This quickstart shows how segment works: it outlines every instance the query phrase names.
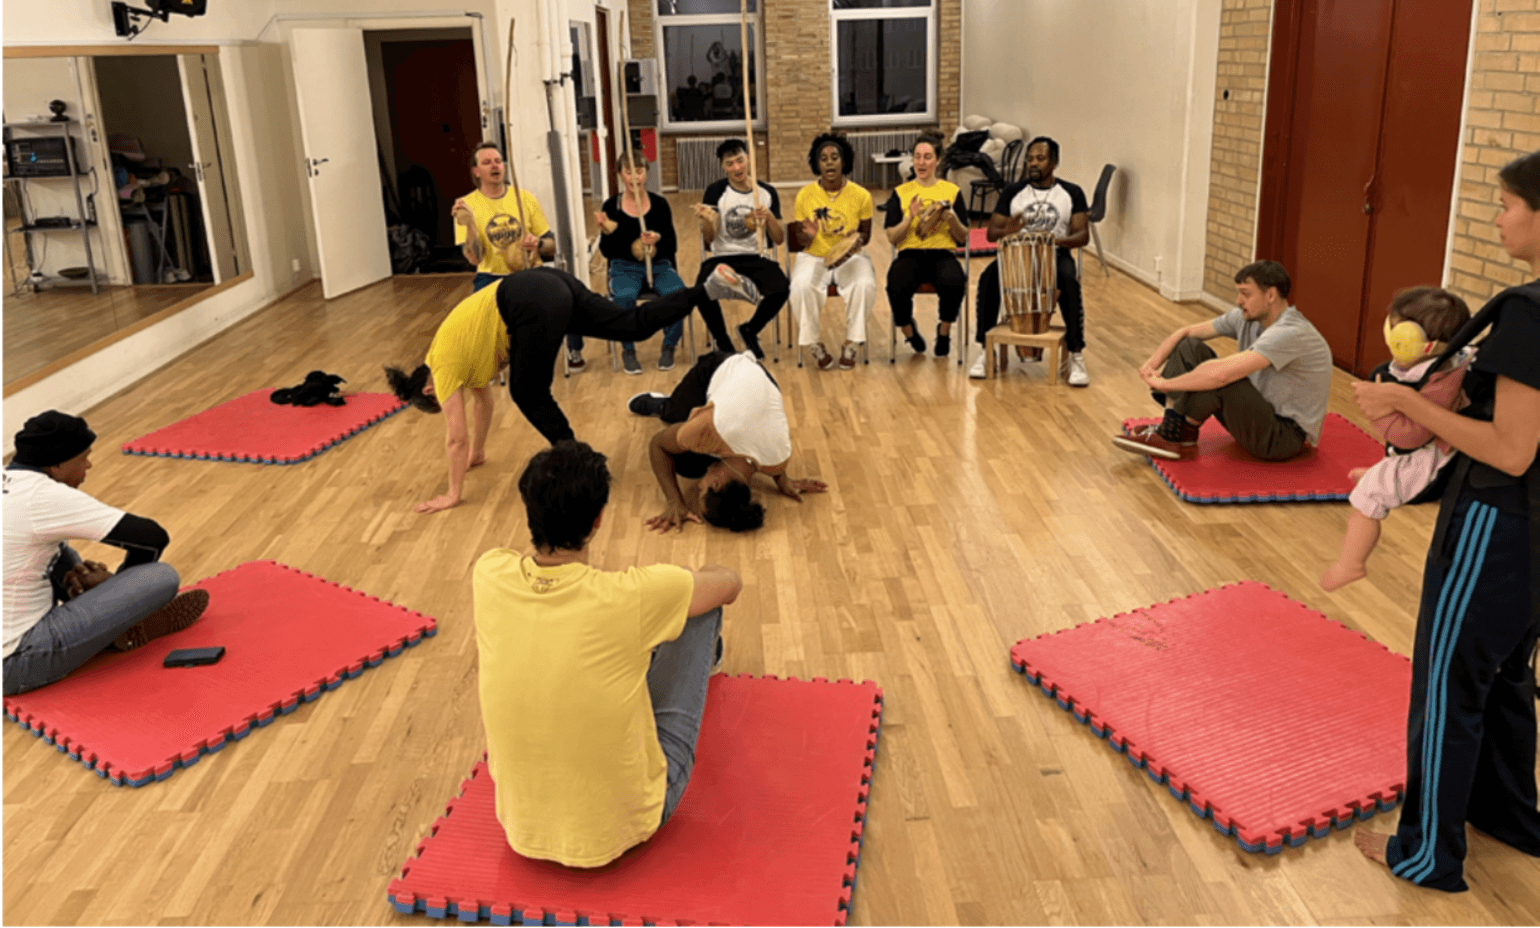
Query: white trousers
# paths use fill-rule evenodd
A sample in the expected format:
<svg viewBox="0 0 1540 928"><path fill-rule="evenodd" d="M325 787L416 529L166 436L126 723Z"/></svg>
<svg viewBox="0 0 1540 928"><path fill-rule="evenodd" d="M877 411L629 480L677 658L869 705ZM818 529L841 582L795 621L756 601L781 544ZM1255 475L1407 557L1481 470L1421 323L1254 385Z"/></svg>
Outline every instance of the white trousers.
<svg viewBox="0 0 1540 928"><path fill-rule="evenodd" d="M872 262L868 254L858 254L831 271L825 269L823 258L797 252L790 282L790 302L798 320L800 346L809 346L819 341L821 313L830 283L834 283L845 304L847 328L846 341L858 344L866 342L867 320L875 301L877 287Z"/></svg>

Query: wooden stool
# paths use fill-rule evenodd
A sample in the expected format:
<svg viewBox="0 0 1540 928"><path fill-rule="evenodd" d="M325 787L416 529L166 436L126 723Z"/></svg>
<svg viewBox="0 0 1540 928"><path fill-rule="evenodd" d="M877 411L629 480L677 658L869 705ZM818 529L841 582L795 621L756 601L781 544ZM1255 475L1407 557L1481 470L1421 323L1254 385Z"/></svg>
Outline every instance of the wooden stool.
<svg viewBox="0 0 1540 928"><path fill-rule="evenodd" d="M1050 324L1050 329L1041 333L1018 333L1012 330L1008 324L1000 324L991 329L986 335L985 346L986 360L986 378L993 378L996 374L997 364L995 350L999 349L1001 356L999 366L1006 367L1008 359L1004 354L1011 345L1047 349L1048 371L1049 385L1058 384L1062 364L1068 359L1064 350L1065 340L1065 330L1062 326Z"/></svg>

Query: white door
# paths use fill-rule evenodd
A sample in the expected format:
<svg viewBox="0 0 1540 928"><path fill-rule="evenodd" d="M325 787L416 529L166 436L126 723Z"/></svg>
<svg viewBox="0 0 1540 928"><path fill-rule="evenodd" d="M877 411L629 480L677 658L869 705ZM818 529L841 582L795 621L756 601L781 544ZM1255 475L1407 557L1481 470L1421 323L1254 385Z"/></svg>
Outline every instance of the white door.
<svg viewBox="0 0 1540 928"><path fill-rule="evenodd" d="M225 117L224 86L216 57L201 55L178 55L194 160L193 167L199 184L203 225L207 231L215 282L220 283L248 270L243 213L234 171L234 152Z"/></svg>
<svg viewBox="0 0 1540 928"><path fill-rule="evenodd" d="M300 28L292 31L291 50L324 296L329 299L391 276L391 266L362 29Z"/></svg>

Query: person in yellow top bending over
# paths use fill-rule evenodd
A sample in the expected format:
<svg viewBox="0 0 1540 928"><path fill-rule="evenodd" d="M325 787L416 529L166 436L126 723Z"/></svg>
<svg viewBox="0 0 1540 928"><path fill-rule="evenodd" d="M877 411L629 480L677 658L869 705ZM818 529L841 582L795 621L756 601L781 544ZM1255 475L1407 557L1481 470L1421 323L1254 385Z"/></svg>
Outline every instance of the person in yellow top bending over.
<svg viewBox="0 0 1540 928"><path fill-rule="evenodd" d="M509 194L503 159L495 143L484 142L472 152L471 173L478 186L476 190L455 201L451 210L455 223L455 240L467 260L478 268L472 283L474 293L518 269L509 266L507 251L516 245L525 253L524 266L532 267L553 257L555 252L554 236L536 198L527 190L520 190L518 202ZM525 222L527 229L520 223L520 203Z"/></svg>
<svg viewBox="0 0 1540 928"><path fill-rule="evenodd" d="M582 442L564 441L534 455L518 480L534 550L492 549L479 558L473 572L474 612L479 663L479 695L497 816L511 848L521 856L582 868L600 867L653 836L673 815L690 779L713 665L722 661L722 607L735 601L743 585L736 571L719 565L693 569L663 564L612 571L590 567L592 544L602 524L611 480L605 457Z"/></svg>
<svg viewBox="0 0 1540 928"><path fill-rule="evenodd" d="M492 414L491 380L503 366L510 366L509 391L525 418L552 444L575 435L551 392L556 358L566 333L613 340L644 340L699 307L709 326L723 326L717 299L737 299L757 305L760 297L752 282L738 277L731 267L722 264L700 286L682 289L651 302L625 309L589 290L572 275L553 267L538 267L501 279L496 285L475 291L452 310L440 326L422 364L409 373L394 367L385 368L390 387L399 399L429 413L445 412L449 491L417 505L416 512L429 513L451 508L460 502L466 471L485 462L485 445ZM475 402L474 427L468 427L465 394L468 390Z"/></svg>
<svg viewBox="0 0 1540 928"><path fill-rule="evenodd" d="M799 348L809 347L820 370L828 370L836 361L819 339L821 312L829 284L835 284L846 305L846 338L838 361L840 370L853 370L859 348L865 342L867 319L875 300L876 285L872 261L862 250L870 242L873 205L869 191L848 179L855 162L853 147L842 135L827 133L814 138L807 160L816 179L797 194L794 209L796 222L788 224L788 249L797 253L790 280L790 301L798 320Z"/></svg>
<svg viewBox="0 0 1540 928"><path fill-rule="evenodd" d="M968 214L958 186L937 176L937 169L946 145L939 132L923 131L912 146L915 179L896 187L885 206L885 232L896 253L888 271L886 289L895 324L915 353L924 354L927 342L914 328L913 299L921 283L934 285L938 298L938 322L934 352L939 359L949 356L951 326L956 322L966 295L967 275L953 251L967 239L968 231L962 218Z"/></svg>

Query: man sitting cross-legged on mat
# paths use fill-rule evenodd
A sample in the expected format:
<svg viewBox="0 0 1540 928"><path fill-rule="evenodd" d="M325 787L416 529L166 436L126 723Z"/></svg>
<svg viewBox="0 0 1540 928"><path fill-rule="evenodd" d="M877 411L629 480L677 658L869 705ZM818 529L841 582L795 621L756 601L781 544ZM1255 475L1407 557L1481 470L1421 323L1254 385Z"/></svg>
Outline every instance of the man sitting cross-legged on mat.
<svg viewBox="0 0 1540 928"><path fill-rule="evenodd" d="M1181 328L1170 334L1138 372L1165 409L1163 421L1112 440L1122 450L1168 460L1195 458L1200 427L1209 416L1217 417L1237 443L1252 455L1266 461L1285 461L1319 440L1327 408L1332 368L1331 352L1325 340L1297 308L1289 305L1290 279L1281 263L1260 260L1244 267L1234 276L1238 287L1237 307L1213 320ZM1219 335L1235 337L1239 352L1221 359L1204 342Z"/></svg>
<svg viewBox="0 0 1540 928"><path fill-rule="evenodd" d="M822 481L790 478L785 471L793 448L779 386L749 350L737 355L717 352L702 356L669 397L654 393L636 394L627 404L633 414L659 417L669 425L654 435L648 448L653 470L666 499L665 512L646 520L651 529L663 531L701 521L736 532L755 529L763 525L764 507L753 500L750 485L756 472L770 476L781 493L800 502L802 492L822 492L828 488ZM688 498L679 486L679 476L698 479Z"/></svg>
<svg viewBox="0 0 1540 928"><path fill-rule="evenodd" d="M604 865L652 836L673 814L691 776L712 665L721 660L722 607L735 601L743 584L735 571L718 565L692 569L662 564L610 572L589 566L590 544L602 521L611 480L605 457L584 443L566 440L534 455L518 480L535 552L492 549L479 558L474 570L474 609L479 659L479 692L497 813L512 850L523 856L584 868Z"/></svg>
<svg viewBox="0 0 1540 928"><path fill-rule="evenodd" d="M210 598L205 590L191 590L178 595L179 577L171 566L157 562L170 537L156 522L101 503L78 489L91 466L90 451L96 436L81 418L50 410L28 420L15 438L15 456L3 473L4 571L3 692L8 697L56 682L109 646L126 651L193 624L202 614ZM125 549L126 555L116 574L99 562L84 561L68 543L71 538L97 541Z"/></svg>
<svg viewBox="0 0 1540 928"><path fill-rule="evenodd" d="M504 364L510 365L509 391L528 421L551 443L575 437L551 390L555 364L565 333L615 340L643 340L698 308L714 338L731 345L717 301L726 298L758 303L758 290L729 267L721 266L698 287L680 289L650 303L624 308L594 293L567 272L548 267L533 268L502 279L496 286L480 289L457 305L439 327L422 364L409 374L387 366L386 376L397 398L429 413L445 412L449 479L448 492L416 505L416 512L431 514L459 504L466 471L484 462L484 448L491 420L490 381ZM467 426L466 390L476 399L474 432Z"/></svg>

